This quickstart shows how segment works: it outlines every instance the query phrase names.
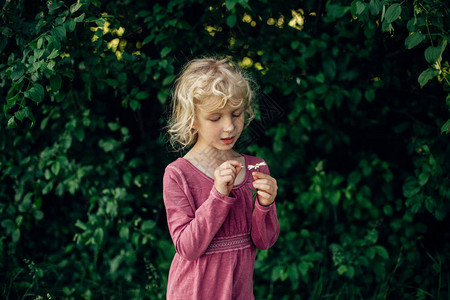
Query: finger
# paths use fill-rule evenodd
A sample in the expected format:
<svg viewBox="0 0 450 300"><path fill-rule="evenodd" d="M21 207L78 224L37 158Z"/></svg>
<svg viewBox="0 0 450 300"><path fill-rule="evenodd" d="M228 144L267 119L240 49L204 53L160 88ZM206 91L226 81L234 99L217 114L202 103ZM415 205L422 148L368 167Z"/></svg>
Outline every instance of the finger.
<svg viewBox="0 0 450 300"><path fill-rule="evenodd" d="M257 194L264 199L271 199L272 195L264 191L260 190L258 190Z"/></svg>
<svg viewBox="0 0 450 300"><path fill-rule="evenodd" d="M239 174L243 167L241 166L243 165L240 165L236 167L236 174Z"/></svg>
<svg viewBox="0 0 450 300"><path fill-rule="evenodd" d="M253 184L254 188L258 188L256 189L261 190L268 192L273 192L273 190L274 190L272 186L268 184L263 184L254 182Z"/></svg>
<svg viewBox="0 0 450 300"><path fill-rule="evenodd" d="M234 177L230 175L226 175L228 176L224 176L223 178L227 185L227 186L234 185Z"/></svg>
<svg viewBox="0 0 450 300"><path fill-rule="evenodd" d="M225 176L229 175L234 177L235 175L235 170L231 169L224 169L219 171L219 175L223 177L224 176Z"/></svg>
<svg viewBox="0 0 450 300"><path fill-rule="evenodd" d="M235 160L230 160L226 162L229 163L230 166L235 167L233 168L237 171L235 172L238 173L241 171L242 167L243 167L239 161Z"/></svg>
<svg viewBox="0 0 450 300"><path fill-rule="evenodd" d="M224 163L228 163L236 167L240 166L241 167L242 167L241 163L239 161L235 160L229 160Z"/></svg>
<svg viewBox="0 0 450 300"><path fill-rule="evenodd" d="M271 178L267 179L257 179L252 183L259 185L259 184L264 185L268 185L276 189L277 187L277 183L275 179L274 178Z"/></svg>
<svg viewBox="0 0 450 300"><path fill-rule="evenodd" d="M269 175L261 172L255 171L256 172L252 172L252 175L255 180L261 178L261 179L264 178L274 178Z"/></svg>

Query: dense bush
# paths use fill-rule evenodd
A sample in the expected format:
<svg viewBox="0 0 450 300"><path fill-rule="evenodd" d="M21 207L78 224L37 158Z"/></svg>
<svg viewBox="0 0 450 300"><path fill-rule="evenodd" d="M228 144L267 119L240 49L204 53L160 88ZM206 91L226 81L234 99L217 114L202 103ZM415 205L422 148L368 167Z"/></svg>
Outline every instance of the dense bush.
<svg viewBox="0 0 450 300"><path fill-rule="evenodd" d="M162 196L162 175L167 164L181 154L171 153L163 131L172 82L183 64L192 57L216 55L230 56L255 77L259 85L259 114L239 143L239 150L265 158L279 183L278 210L282 233L274 248L258 252L255 274L255 295L257 299L386 299L444 299L450 297L449 236L450 165L448 136L450 100L448 50L449 33L448 4L444 1L313 1L293 2L233 0L212 4L202 0L156 2L140 1L5 1L0 16L0 93L4 113L0 115L0 277L2 298L163 299L173 248L166 226Z"/></svg>

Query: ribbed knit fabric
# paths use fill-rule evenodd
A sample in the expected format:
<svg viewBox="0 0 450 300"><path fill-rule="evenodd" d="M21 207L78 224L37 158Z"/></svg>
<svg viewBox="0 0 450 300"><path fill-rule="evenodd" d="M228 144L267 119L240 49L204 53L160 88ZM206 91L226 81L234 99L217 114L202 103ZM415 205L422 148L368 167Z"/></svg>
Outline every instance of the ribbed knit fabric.
<svg viewBox="0 0 450 300"><path fill-rule="evenodd" d="M253 272L256 253L255 246L261 249L266 249L272 246L277 239L279 232L279 224L277 219L275 203L266 207L253 200L251 192L249 188L253 189L251 171L247 170L247 165L253 165L262 162L262 159L244 154L246 176L241 184L235 185L229 196L222 195L213 187L214 180L202 172L186 159L180 158L168 165L165 171L163 182L163 192L169 230L176 250L169 273L167 292L167 299L172 300L178 299L201 300L253 300ZM260 172L269 174L268 166L260 166Z"/></svg>

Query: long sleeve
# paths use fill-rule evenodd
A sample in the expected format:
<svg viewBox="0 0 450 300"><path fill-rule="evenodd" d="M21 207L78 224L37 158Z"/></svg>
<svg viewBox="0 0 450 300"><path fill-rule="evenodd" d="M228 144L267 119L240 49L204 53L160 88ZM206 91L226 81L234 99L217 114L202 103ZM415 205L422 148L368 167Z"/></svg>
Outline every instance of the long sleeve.
<svg viewBox="0 0 450 300"><path fill-rule="evenodd" d="M188 260L194 261L204 253L217 232L222 225L230 209L234 202L235 198L222 195L213 186L208 197L202 205L196 209L194 204L194 200L189 190L189 188L182 172L173 167L167 167L163 181L163 195L166 211L169 230L176 250L181 256Z"/></svg>
<svg viewBox="0 0 450 300"><path fill-rule="evenodd" d="M255 207L252 216L252 228L251 235L254 243L257 248L264 250L270 248L276 241L278 237L280 229L279 223L277 218L276 207L274 203L267 207L260 205L256 199L255 203Z"/></svg>
<svg viewBox="0 0 450 300"><path fill-rule="evenodd" d="M278 222L275 202L268 206L262 206L256 198L252 215L252 228L251 233L252 239L256 247L262 250L270 248L276 241L278 237L280 230L279 222ZM262 166L260 171L270 175L269 170L267 166Z"/></svg>

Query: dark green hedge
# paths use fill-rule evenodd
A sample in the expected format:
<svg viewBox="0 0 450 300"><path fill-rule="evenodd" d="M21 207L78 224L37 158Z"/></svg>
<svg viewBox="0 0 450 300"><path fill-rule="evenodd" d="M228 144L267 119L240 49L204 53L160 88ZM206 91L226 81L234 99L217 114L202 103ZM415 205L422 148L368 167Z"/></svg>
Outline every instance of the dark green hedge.
<svg viewBox="0 0 450 300"><path fill-rule="evenodd" d="M0 296L6 299L164 299L168 270L174 251L167 229L162 198L162 175L167 164L181 154L171 152L164 131L171 86L178 71L189 59L202 56L230 56L254 77L259 86L259 109L257 117L240 141L238 150L265 158L279 184L278 210L282 234L273 249L258 252L255 270L255 297L259 299L449 299L450 295L450 236L449 117L450 99L448 51L449 31L449 7L446 1L423 0L417 1L266 1L228 0L221 4L202 0L142 1L4 1L0 15L0 93L3 112L0 116Z"/></svg>

